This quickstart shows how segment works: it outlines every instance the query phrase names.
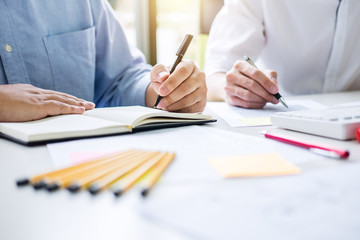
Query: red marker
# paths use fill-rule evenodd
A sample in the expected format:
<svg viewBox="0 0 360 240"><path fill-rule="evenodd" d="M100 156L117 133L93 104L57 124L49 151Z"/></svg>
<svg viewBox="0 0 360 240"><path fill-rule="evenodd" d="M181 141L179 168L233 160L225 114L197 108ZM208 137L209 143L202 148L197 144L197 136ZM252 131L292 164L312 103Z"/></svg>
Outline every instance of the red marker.
<svg viewBox="0 0 360 240"><path fill-rule="evenodd" d="M356 132L356 137L359 143L360 141L360 128L358 128Z"/></svg>
<svg viewBox="0 0 360 240"><path fill-rule="evenodd" d="M303 142L299 140L292 138L287 137L287 136L271 134L266 131L261 131L260 133L264 134L265 137L271 139L278 141L305 148L315 153L325 156L334 158L347 159L350 155L349 151L321 145L311 143L311 144Z"/></svg>

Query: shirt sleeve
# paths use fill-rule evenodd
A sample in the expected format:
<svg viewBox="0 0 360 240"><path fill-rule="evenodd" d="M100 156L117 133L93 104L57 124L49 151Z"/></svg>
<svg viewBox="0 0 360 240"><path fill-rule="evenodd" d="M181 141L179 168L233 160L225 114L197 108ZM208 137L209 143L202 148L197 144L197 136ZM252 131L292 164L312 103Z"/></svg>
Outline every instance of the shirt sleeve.
<svg viewBox="0 0 360 240"><path fill-rule="evenodd" d="M225 4L215 18L210 31L205 58L205 71L208 76L217 72L225 72L229 71L237 60L243 60L243 56L246 55L256 60L259 55L265 43L265 37L262 11L261 0L225 0Z"/></svg>
<svg viewBox="0 0 360 240"><path fill-rule="evenodd" d="M96 48L95 92L94 101L98 107L120 106L133 105L145 105L145 98L146 90L150 82L150 76L151 66L146 63L143 54L137 49L129 45L123 30L112 9L106 0L93 0L91 5L92 9L95 28Z"/></svg>

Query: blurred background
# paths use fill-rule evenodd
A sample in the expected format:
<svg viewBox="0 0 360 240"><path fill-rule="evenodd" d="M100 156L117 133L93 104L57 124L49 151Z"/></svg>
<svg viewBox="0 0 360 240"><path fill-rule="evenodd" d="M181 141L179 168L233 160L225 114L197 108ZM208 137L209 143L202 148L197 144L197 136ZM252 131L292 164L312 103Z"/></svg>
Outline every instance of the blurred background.
<svg viewBox="0 0 360 240"><path fill-rule="evenodd" d="M152 64L161 63L168 65L172 64L175 58L175 54L185 35L190 34L195 36L184 58L193 59L202 70L204 63L204 53L206 48L207 36L213 19L223 4L223 0L108 0L114 9L117 16L124 29L130 44L138 47L146 56L148 63Z"/></svg>

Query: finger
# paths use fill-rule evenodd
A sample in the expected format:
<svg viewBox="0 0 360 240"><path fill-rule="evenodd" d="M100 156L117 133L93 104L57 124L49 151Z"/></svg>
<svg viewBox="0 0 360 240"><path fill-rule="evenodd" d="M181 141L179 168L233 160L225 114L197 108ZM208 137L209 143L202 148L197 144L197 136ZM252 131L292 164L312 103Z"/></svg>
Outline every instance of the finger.
<svg viewBox="0 0 360 240"><path fill-rule="evenodd" d="M77 105L84 106L87 110L92 109L95 107L95 104L91 102L87 101L83 99L78 98L72 95L61 92L59 92L51 90L43 90L44 93L48 95L46 96L50 99L61 101L63 101L66 103L71 100L77 103L74 105Z"/></svg>
<svg viewBox="0 0 360 240"><path fill-rule="evenodd" d="M40 94L57 95L73 99L79 101L87 101L79 98L78 98L75 96L62 92L60 92L52 90L45 89L41 89L41 90Z"/></svg>
<svg viewBox="0 0 360 240"><path fill-rule="evenodd" d="M68 114L82 114L85 110L85 108L81 106L78 106L70 105L66 103L53 100L51 100L44 102L40 107L40 111L44 111L46 114L47 115L51 116L55 115Z"/></svg>
<svg viewBox="0 0 360 240"><path fill-rule="evenodd" d="M230 73L226 74L226 79L227 85L232 86L237 86L246 89L256 95L262 98L266 101L271 102L277 102L276 98L259 84L258 82L240 73L235 71L231 71ZM240 94L239 97L241 97Z"/></svg>
<svg viewBox="0 0 360 240"><path fill-rule="evenodd" d="M261 102L263 103L257 102L252 102L244 100L235 96L227 96L227 98L226 100L229 105L241 107L249 109L258 109L263 108L266 104L266 102Z"/></svg>
<svg viewBox="0 0 360 240"><path fill-rule="evenodd" d="M94 104L88 102L72 99L74 98L69 98L65 95L55 94L46 94L43 99L44 101L53 100L57 101L71 105L77 106L81 106L88 110L94 108Z"/></svg>
<svg viewBox="0 0 360 240"><path fill-rule="evenodd" d="M161 64L158 64L154 66L150 73L150 78L152 83L156 83L160 84L164 82L169 76L169 71L167 67Z"/></svg>
<svg viewBox="0 0 360 240"><path fill-rule="evenodd" d="M65 97L76 100L77 101L88 102L86 101L78 98L72 95L61 92L56 91L52 90L44 89L36 87L32 85L26 84L20 84L18 85L23 85L24 90L30 94L37 95L42 95L40 96L49 95L57 95Z"/></svg>
<svg viewBox="0 0 360 240"><path fill-rule="evenodd" d="M175 112L190 113L200 113L204 110L206 103L207 102L202 103L204 102L198 102L196 103L191 106L184 108L181 109Z"/></svg>
<svg viewBox="0 0 360 240"><path fill-rule="evenodd" d="M225 92L226 92L228 96L232 96L243 99L243 100L253 102L264 103L268 102L265 99L259 96L248 90L238 86L225 86Z"/></svg>
<svg viewBox="0 0 360 240"><path fill-rule="evenodd" d="M198 87L195 91L190 94L189 94L182 98L178 101L172 104L165 107L165 110L169 111L186 112L201 112L205 108L206 102L206 98L203 89L199 88Z"/></svg>
<svg viewBox="0 0 360 240"><path fill-rule="evenodd" d="M175 70L169 77L161 86L159 90L161 96L166 96L171 93L175 89L191 75L194 70L196 66L195 66L194 62L190 61L183 61L178 64L178 65Z"/></svg>
<svg viewBox="0 0 360 240"><path fill-rule="evenodd" d="M249 78L254 80L258 83L267 91L272 94L276 94L278 92L278 88L276 84L269 79L262 71L252 66L248 63L245 61L238 61L235 65L235 69Z"/></svg>
<svg viewBox="0 0 360 240"><path fill-rule="evenodd" d="M176 102L177 102L185 96L192 94L193 94L196 89L200 88L202 89L201 93L204 94L201 96L206 96L207 88L206 89L205 77L205 73L200 71L195 71L191 76L190 78L183 82L172 92L169 95L162 99L162 105L166 107Z"/></svg>

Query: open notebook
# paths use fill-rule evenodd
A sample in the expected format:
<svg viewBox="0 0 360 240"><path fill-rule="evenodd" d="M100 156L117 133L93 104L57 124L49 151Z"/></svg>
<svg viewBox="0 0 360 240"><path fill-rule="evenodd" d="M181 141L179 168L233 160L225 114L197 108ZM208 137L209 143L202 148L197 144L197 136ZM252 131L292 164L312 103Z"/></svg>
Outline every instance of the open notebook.
<svg viewBox="0 0 360 240"><path fill-rule="evenodd" d="M169 112L152 108L137 106L129 106L126 107L99 108L87 111L83 114L74 114L49 117L40 120L25 122L0 122L0 128L1 136L26 145L33 145L51 142L88 137L111 135L162 128L208 123L216 121L209 115L194 113L179 113Z"/></svg>

